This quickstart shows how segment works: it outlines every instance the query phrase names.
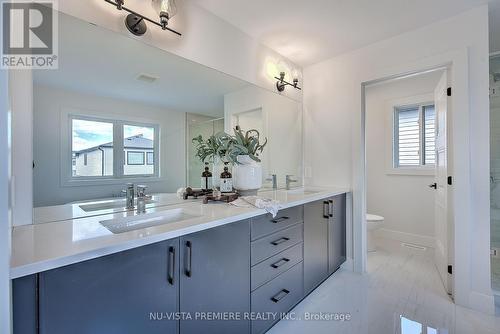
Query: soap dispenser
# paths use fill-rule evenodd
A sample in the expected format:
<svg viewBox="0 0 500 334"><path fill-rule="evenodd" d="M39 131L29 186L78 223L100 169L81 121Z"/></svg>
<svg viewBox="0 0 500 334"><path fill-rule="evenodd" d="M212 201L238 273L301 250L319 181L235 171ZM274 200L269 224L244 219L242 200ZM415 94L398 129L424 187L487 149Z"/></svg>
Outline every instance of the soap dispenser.
<svg viewBox="0 0 500 334"><path fill-rule="evenodd" d="M205 167L201 177L201 186L202 190L208 190L212 189L212 173L209 171L208 162L205 162Z"/></svg>
<svg viewBox="0 0 500 334"><path fill-rule="evenodd" d="M220 179L220 191L223 193L229 193L233 192L233 188L232 175L229 171L228 164L228 162L224 162L224 170L221 174Z"/></svg>

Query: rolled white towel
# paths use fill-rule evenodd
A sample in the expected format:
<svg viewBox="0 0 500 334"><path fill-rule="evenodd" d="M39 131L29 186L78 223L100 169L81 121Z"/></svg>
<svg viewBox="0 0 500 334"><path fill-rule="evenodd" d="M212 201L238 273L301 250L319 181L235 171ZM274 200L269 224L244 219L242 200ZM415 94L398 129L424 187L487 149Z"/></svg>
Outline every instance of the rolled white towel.
<svg viewBox="0 0 500 334"><path fill-rule="evenodd" d="M276 217L279 210L279 201L257 196L243 196L234 201L230 202L230 204L239 207L253 207L266 210L268 213L272 214L273 218Z"/></svg>

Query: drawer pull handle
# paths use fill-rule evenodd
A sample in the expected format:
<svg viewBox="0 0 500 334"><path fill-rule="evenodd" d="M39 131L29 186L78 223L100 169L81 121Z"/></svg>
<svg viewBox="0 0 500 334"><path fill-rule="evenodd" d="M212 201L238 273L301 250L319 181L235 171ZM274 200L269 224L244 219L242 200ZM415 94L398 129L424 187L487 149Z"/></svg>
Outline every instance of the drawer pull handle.
<svg viewBox="0 0 500 334"><path fill-rule="evenodd" d="M333 217L334 209L333 200L329 200L329 217Z"/></svg>
<svg viewBox="0 0 500 334"><path fill-rule="evenodd" d="M283 258L278 261L272 264L271 263L271 267L276 269L288 262L291 260L287 258Z"/></svg>
<svg viewBox="0 0 500 334"><path fill-rule="evenodd" d="M290 293L290 291L286 289L282 289L280 292L275 295L276 296L271 297L271 300L275 303L277 303Z"/></svg>
<svg viewBox="0 0 500 334"><path fill-rule="evenodd" d="M187 277L191 277L192 273L191 265L192 257L192 244L190 241L186 241L185 245L186 247L185 269L185 274Z"/></svg>
<svg viewBox="0 0 500 334"><path fill-rule="evenodd" d="M323 218L324 218L328 219L329 217L329 202L327 201L323 201Z"/></svg>
<svg viewBox="0 0 500 334"><path fill-rule="evenodd" d="M282 243L286 242L290 240L290 238L285 237L281 237L283 238L280 238L276 240L271 242L272 245L276 246Z"/></svg>
<svg viewBox="0 0 500 334"><path fill-rule="evenodd" d="M170 248L169 246L169 254L168 273L168 280L169 284L174 285L174 281L175 263L175 248L171 246Z"/></svg>
<svg viewBox="0 0 500 334"><path fill-rule="evenodd" d="M290 219L289 217L285 216L271 220L272 223L279 223L284 221Z"/></svg>

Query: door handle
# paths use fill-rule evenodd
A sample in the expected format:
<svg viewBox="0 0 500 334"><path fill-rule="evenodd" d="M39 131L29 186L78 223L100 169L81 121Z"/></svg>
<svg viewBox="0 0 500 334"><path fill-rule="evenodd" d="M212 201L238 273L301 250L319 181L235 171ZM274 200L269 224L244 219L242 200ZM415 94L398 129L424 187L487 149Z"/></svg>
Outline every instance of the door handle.
<svg viewBox="0 0 500 334"><path fill-rule="evenodd" d="M283 258L278 261L272 264L271 263L271 267L276 269L288 262L291 260L287 258Z"/></svg>
<svg viewBox="0 0 500 334"><path fill-rule="evenodd" d="M272 245L276 246L280 244L290 240L290 239L286 237L282 237L276 240L271 242Z"/></svg>
<svg viewBox="0 0 500 334"><path fill-rule="evenodd" d="M275 295L276 296L271 297L271 300L275 303L277 303L284 298L284 297L290 293L290 291L286 289L282 289L282 290Z"/></svg>
<svg viewBox="0 0 500 334"><path fill-rule="evenodd" d="M271 220L272 223L279 223L286 220L290 219L289 217L285 216Z"/></svg>
<svg viewBox="0 0 500 334"><path fill-rule="evenodd" d="M170 248L169 246L169 254L168 273L168 282L172 285L174 285L175 265L175 249L172 245Z"/></svg>
<svg viewBox="0 0 500 334"><path fill-rule="evenodd" d="M334 204L333 200L329 200L329 217L333 217L334 209L334 205L332 204Z"/></svg>
<svg viewBox="0 0 500 334"><path fill-rule="evenodd" d="M327 218L329 218L329 202L327 201L323 201L323 218L329 219Z"/></svg>
<svg viewBox="0 0 500 334"><path fill-rule="evenodd" d="M434 184L430 184L429 187L432 188L437 189L437 183L432 183Z"/></svg>
<svg viewBox="0 0 500 334"><path fill-rule="evenodd" d="M191 277L192 273L192 267L191 269L192 261L192 244L190 241L186 241L185 245L186 249L185 266L185 271L184 269L185 274L187 277Z"/></svg>

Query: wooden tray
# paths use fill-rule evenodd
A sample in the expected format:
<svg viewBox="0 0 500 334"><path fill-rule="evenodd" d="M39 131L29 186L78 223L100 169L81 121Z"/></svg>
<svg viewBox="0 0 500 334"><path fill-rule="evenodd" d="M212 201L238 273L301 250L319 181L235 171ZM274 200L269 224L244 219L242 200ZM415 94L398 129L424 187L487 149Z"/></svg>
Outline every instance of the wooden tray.
<svg viewBox="0 0 500 334"><path fill-rule="evenodd" d="M210 201L217 202L223 202L227 203L231 202L235 200L239 197L239 194L237 193L224 193L220 195L222 196L216 197L210 194L205 196L203 200L203 203L206 204Z"/></svg>

